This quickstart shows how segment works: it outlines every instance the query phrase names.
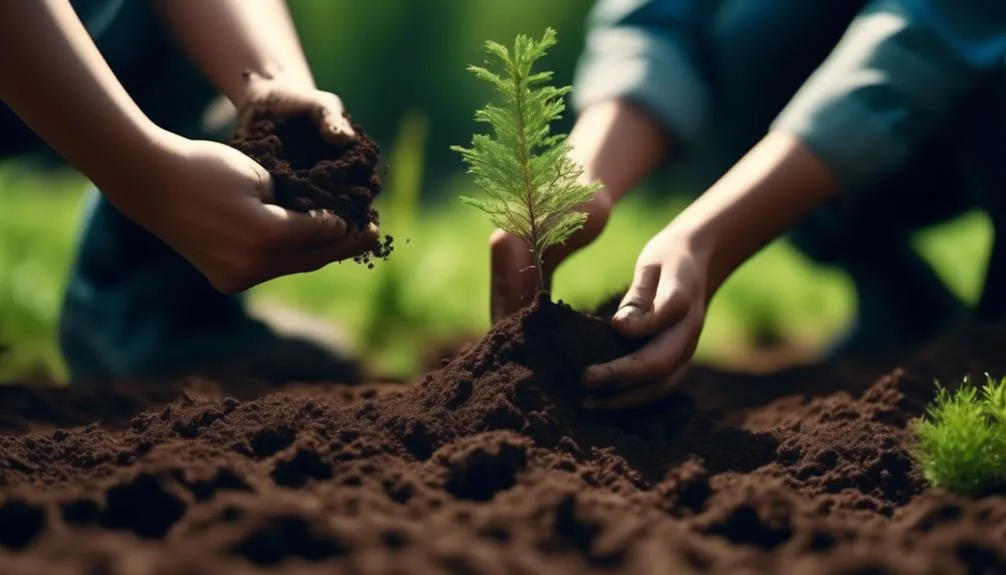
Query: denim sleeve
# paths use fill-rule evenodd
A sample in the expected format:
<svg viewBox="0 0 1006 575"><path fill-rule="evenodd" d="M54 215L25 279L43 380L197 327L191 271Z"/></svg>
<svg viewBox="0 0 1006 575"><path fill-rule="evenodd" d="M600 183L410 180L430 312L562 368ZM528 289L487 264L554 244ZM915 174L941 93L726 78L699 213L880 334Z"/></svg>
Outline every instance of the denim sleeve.
<svg viewBox="0 0 1006 575"><path fill-rule="evenodd" d="M1006 3L1002 0L874 0L859 14L827 60L820 66L776 119L773 128L796 134L836 173L844 190L862 190L905 165L924 140L951 121L956 107L982 82L1006 67Z"/></svg>
<svg viewBox="0 0 1006 575"><path fill-rule="evenodd" d="M595 103L616 98L631 100L645 107L660 120L669 131L686 143L694 140L703 128L709 113L708 88L696 65L694 33L698 30L699 8L703 0L598 0L589 18L585 49L577 68L572 101L577 112Z"/></svg>

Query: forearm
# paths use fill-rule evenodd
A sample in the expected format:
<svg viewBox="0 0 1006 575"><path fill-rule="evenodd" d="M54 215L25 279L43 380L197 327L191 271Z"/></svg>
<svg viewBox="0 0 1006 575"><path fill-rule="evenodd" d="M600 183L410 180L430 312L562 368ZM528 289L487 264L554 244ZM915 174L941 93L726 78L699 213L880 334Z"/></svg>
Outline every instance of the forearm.
<svg viewBox="0 0 1006 575"><path fill-rule="evenodd" d="M711 297L733 271L767 244L774 240L810 211L834 196L838 189L838 182L832 171L798 138L784 132L771 132L705 193L670 223L666 231L688 243L706 271L707 297Z"/></svg>
<svg viewBox="0 0 1006 575"><path fill-rule="evenodd" d="M33 0L29 2L0 2L0 98L53 149L99 186L124 166L132 165L125 158L141 160L145 152L155 152L161 131L141 111L118 81L93 42L67 0Z"/></svg>
<svg viewBox="0 0 1006 575"><path fill-rule="evenodd" d="M157 0L153 3L169 27L200 68L226 97L240 107L245 93L246 82L244 75L247 70L266 79L280 77L305 86L314 87L314 81L284 0Z"/></svg>
<svg viewBox="0 0 1006 575"><path fill-rule="evenodd" d="M910 163L915 153L957 120L966 98L1001 71L1006 52L1006 2L983 0L872 0L854 21L832 53L799 90L773 123L773 127L799 136L835 173L844 193L860 193L870 189Z"/></svg>
<svg viewBox="0 0 1006 575"><path fill-rule="evenodd" d="M611 201L616 202L643 179L651 173L667 155L672 143L662 125L641 107L623 100L612 100L593 105L585 109L578 119L570 135L571 157L584 166L584 180L602 182Z"/></svg>

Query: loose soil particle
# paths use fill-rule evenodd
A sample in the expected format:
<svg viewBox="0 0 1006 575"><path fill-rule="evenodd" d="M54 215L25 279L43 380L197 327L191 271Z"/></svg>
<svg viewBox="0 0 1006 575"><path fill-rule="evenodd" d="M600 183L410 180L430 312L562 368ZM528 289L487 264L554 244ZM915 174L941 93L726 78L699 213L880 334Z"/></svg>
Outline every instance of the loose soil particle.
<svg viewBox="0 0 1006 575"><path fill-rule="evenodd" d="M488 333L448 363L411 386L292 386L279 389L194 380L155 390L119 385L106 391L2 388L0 400L0 572L65 574L351 573L1001 573L1006 571L1006 496L969 500L926 487L910 456L910 419L920 414L931 393L933 376L949 384L965 373L1000 372L1006 355L1006 329L960 333L916 354L864 364L825 365L766 376L731 374L695 367L678 395L648 409L608 417L580 410L577 380L585 365L618 355L632 344L613 337L602 320L543 300Z"/></svg>
<svg viewBox="0 0 1006 575"><path fill-rule="evenodd" d="M358 137L347 145L332 144L322 138L317 123L308 116L277 117L261 116L253 120L246 135L232 139L229 144L261 164L272 176L276 205L302 213L317 210L328 210L343 218L350 225L361 231L371 224L379 225L379 215L372 203L381 190L381 179L377 170L380 154L379 146L356 123L350 122ZM393 236L387 235L370 251L356 258L357 262L373 267L372 258L387 259L393 249Z"/></svg>

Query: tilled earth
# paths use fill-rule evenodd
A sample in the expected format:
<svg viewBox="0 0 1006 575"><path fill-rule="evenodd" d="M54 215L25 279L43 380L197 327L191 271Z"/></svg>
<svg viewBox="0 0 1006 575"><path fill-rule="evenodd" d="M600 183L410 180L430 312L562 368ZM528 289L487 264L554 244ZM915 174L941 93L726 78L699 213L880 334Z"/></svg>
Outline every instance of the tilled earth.
<svg viewBox="0 0 1006 575"><path fill-rule="evenodd" d="M969 500L926 487L912 459L910 422L932 396L934 377L949 385L966 373L998 372L1006 359L1005 331L991 328L960 333L914 355L857 365L819 366L761 377L693 369L679 395L645 410L614 416L582 411L575 380L585 365L619 352L602 322L559 305L537 303L414 385L292 385L279 388L195 380L157 388L119 385L100 390L0 388L0 572L49 574L390 573L846 573L1006 573L1006 496Z"/></svg>

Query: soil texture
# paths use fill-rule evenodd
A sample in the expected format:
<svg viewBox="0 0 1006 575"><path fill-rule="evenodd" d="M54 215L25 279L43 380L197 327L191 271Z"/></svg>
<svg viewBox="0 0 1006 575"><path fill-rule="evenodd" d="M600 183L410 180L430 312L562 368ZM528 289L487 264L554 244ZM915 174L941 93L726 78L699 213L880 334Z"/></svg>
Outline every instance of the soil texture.
<svg viewBox="0 0 1006 575"><path fill-rule="evenodd" d="M103 391L8 388L0 394L0 572L49 574L394 573L728 573L771 574L1006 573L1006 495L967 499L926 486L911 457L911 423L932 396L934 377L949 386L966 373L1000 372L1006 357L1006 329L961 332L915 354L860 364L826 365L767 375L740 375L693 367L678 395L645 409L613 415L583 411L578 378L586 365L620 355L633 344L613 337L602 319L540 300L411 385L246 387L194 380L155 390L115 386Z"/></svg>
<svg viewBox="0 0 1006 575"><path fill-rule="evenodd" d="M246 134L232 139L229 144L262 165L272 176L276 204L293 211L306 212L317 210L328 210L342 218L352 227L362 231L372 224L379 225L379 215L373 204L382 187L381 178L377 168L380 157L380 147L354 122L350 122L357 137L348 144L332 144L321 136L318 123L308 115L281 117L261 114L252 121ZM372 266L372 258L387 259L393 250L393 236L386 235L370 251L356 258L357 262Z"/></svg>

